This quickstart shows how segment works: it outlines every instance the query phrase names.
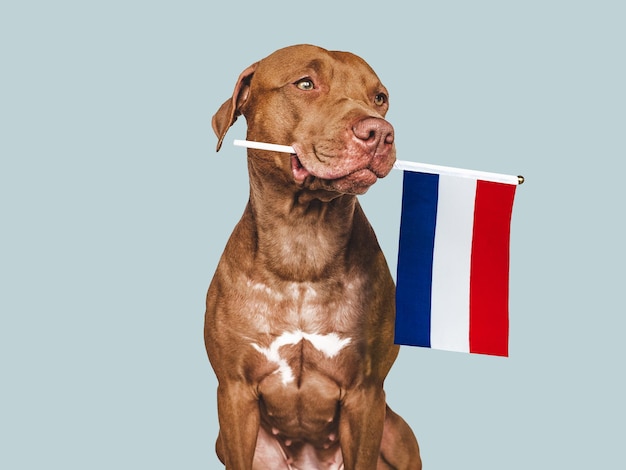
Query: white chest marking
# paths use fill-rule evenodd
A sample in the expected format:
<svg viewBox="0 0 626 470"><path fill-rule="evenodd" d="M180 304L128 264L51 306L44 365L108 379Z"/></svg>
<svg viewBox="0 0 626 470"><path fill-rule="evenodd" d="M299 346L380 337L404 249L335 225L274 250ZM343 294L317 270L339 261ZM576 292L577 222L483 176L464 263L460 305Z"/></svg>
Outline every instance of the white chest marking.
<svg viewBox="0 0 626 470"><path fill-rule="evenodd" d="M294 380L293 373L286 360L280 356L279 349L283 346L297 344L304 340L310 342L314 348L323 353L326 357L331 358L337 355L345 346L351 342L351 338L341 338L335 333L326 334L308 333L298 330L291 332L284 332L278 337L267 347L262 347L255 343L251 344L255 349L266 357L268 361L275 362L278 366L276 373L281 374L282 382L286 385L290 383Z"/></svg>

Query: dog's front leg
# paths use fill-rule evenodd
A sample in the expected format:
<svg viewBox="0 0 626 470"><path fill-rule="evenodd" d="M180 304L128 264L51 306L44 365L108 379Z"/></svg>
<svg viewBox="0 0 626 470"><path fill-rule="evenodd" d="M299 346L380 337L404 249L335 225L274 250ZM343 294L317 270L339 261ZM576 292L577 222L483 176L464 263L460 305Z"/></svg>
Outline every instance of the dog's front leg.
<svg viewBox="0 0 626 470"><path fill-rule="evenodd" d="M384 391L382 387L374 387L349 392L341 403L339 429L340 438L345 470L375 470L379 458L386 404Z"/></svg>
<svg viewBox="0 0 626 470"><path fill-rule="evenodd" d="M242 382L230 382L218 385L218 411L220 427L220 434L217 445L219 454L222 458L227 470L248 470L252 469L255 447L258 434L260 419L258 399L251 389L250 385Z"/></svg>

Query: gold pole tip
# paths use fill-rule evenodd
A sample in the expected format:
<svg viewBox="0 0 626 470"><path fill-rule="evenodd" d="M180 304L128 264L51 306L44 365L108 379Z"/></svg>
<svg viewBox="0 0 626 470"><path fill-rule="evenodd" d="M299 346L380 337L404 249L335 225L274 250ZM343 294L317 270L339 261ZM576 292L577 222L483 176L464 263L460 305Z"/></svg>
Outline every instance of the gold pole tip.
<svg viewBox="0 0 626 470"><path fill-rule="evenodd" d="M518 175L518 183L519 185L523 184L525 180L524 176L520 175Z"/></svg>

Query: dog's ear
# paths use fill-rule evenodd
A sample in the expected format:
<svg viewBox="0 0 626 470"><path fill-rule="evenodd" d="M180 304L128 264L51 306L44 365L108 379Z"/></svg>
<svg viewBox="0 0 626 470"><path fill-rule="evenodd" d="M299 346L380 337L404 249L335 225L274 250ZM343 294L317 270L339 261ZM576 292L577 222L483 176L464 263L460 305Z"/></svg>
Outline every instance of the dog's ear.
<svg viewBox="0 0 626 470"><path fill-rule="evenodd" d="M222 142L228 130L235 122L241 114L241 108L248 98L250 89L250 81L258 65L258 61L245 69L240 75L237 81L232 97L223 103L212 119L212 127L218 138L216 152L221 148Z"/></svg>

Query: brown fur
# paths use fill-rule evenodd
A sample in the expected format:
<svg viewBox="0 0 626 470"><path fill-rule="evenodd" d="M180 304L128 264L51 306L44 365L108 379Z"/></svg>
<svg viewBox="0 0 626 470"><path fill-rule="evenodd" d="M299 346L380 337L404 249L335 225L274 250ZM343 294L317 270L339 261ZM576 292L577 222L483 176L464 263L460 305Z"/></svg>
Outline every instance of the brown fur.
<svg viewBox="0 0 626 470"><path fill-rule="evenodd" d="M219 457L228 470L354 469L421 469L418 444L409 426L386 406L383 382L397 355L399 346L393 345L394 285L378 242L356 198L391 170L395 157L393 128L384 118L388 108L387 91L369 66L356 55L304 45L282 49L247 68L239 77L232 97L222 105L212 120L219 148L227 131L240 113L246 117L249 140L294 146L296 156L259 150L248 150L250 193L248 204L227 245L208 292L204 338L209 358L219 381L218 404L220 432L216 446Z"/></svg>

